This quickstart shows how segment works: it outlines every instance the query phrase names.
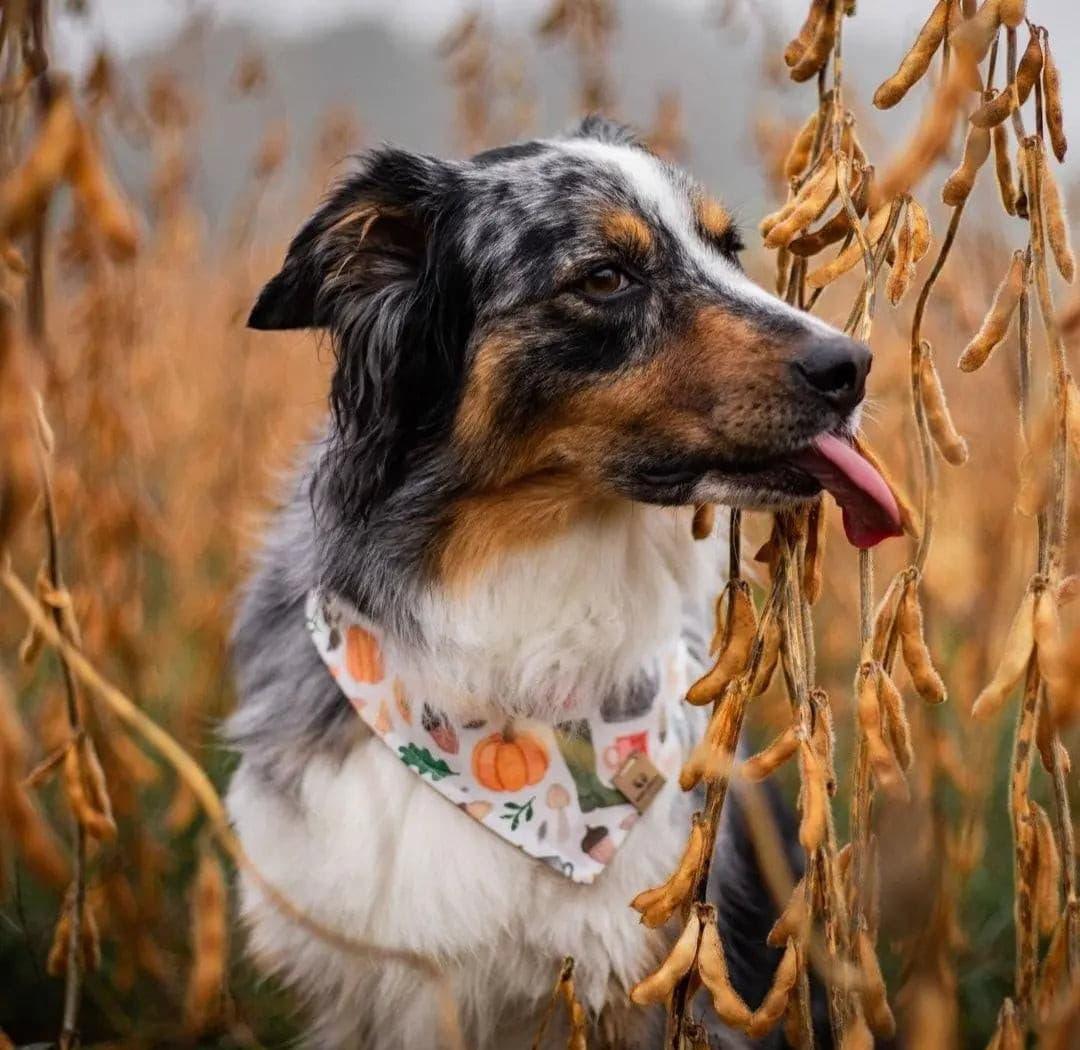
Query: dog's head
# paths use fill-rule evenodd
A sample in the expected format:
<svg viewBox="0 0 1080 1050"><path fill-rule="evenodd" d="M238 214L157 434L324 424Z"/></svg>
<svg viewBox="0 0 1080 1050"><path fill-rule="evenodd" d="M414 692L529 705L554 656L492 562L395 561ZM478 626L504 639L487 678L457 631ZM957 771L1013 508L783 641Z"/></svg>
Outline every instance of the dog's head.
<svg viewBox="0 0 1080 1050"><path fill-rule="evenodd" d="M821 471L807 470L805 450L822 435L851 433L871 360L866 347L760 289L741 270L739 233L728 211L682 171L656 157L615 124L592 118L570 137L514 145L454 163L383 147L367 155L359 171L344 180L291 243L283 268L264 288L250 316L253 328L329 328L338 359L333 385L332 483L344 522L362 523L415 472L441 471L446 503L438 549L446 567L477 552L564 522L576 513L626 500L669 505L713 502L750 507L780 506L820 492Z"/></svg>

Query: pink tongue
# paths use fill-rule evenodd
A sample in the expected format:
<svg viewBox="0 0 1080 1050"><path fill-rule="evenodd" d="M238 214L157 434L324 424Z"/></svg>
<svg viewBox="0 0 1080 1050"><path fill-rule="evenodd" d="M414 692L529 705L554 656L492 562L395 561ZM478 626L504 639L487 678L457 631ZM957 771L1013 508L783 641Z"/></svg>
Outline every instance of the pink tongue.
<svg viewBox="0 0 1080 1050"><path fill-rule="evenodd" d="M833 435L823 435L806 449L790 458L794 464L812 475L836 500L842 509L842 518L848 540L856 548L870 548L886 538L902 535L899 511L894 496L878 471L851 446Z"/></svg>

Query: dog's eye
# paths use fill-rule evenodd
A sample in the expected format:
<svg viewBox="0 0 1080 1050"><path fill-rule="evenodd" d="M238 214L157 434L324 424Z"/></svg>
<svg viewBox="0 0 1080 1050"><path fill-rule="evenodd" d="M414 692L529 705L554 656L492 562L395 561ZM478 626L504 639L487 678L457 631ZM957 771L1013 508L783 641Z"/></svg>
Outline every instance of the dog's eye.
<svg viewBox="0 0 1080 1050"><path fill-rule="evenodd" d="M613 266L604 266L596 269L585 276L578 284L579 289L587 296L597 299L609 299L629 289L633 283L632 279L623 271Z"/></svg>

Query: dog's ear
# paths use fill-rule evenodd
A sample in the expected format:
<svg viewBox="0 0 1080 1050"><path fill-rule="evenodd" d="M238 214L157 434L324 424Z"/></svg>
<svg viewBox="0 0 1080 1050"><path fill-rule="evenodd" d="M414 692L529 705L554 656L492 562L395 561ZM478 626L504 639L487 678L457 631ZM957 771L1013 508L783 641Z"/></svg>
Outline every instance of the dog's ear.
<svg viewBox="0 0 1080 1050"><path fill-rule="evenodd" d="M359 171L341 182L293 240L281 271L264 287L248 323L259 329L328 328L337 360L329 394L333 420L320 483L345 524L362 524L374 506L399 485L417 451L438 441L439 425L455 392L453 385L471 324L471 294L448 235L437 230L448 225L461 182L454 164L384 147L367 155Z"/></svg>
<svg viewBox="0 0 1080 1050"><path fill-rule="evenodd" d="M375 289L382 282L409 277L410 266L415 275L421 259L434 200L447 169L443 162L389 147L368 153L359 171L342 180L292 240L280 271L264 286L249 316L248 327L261 330L332 327L343 293Z"/></svg>

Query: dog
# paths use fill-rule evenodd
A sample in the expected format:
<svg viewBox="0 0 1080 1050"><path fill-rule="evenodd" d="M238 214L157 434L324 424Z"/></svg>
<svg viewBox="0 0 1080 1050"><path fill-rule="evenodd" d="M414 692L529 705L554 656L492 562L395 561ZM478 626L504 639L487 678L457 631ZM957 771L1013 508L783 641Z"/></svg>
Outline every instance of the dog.
<svg viewBox="0 0 1080 1050"><path fill-rule="evenodd" d="M661 1045L664 1011L631 1006L627 991L665 956L677 929L647 930L627 902L674 870L700 799L680 792L673 770L701 730L700 716L681 703L664 710L682 728L652 724L641 738L681 753L643 771L650 798L639 814L611 779L640 757L619 719L651 718L663 691L682 690L704 667L711 603L726 573L727 536L694 541L689 520L695 504L765 509L798 504L829 486L856 520L866 485L828 450L854 432L871 358L867 348L761 289L742 271L737 223L692 177L654 154L623 126L592 116L565 136L518 143L453 162L385 146L364 155L296 236L249 316L253 329L326 329L336 357L325 428L304 452L242 599L231 646L240 703L226 730L241 759L228 794L229 814L260 873L316 920L344 935L429 957L451 986L467 1046L508 1050L530 1047L562 957L571 955L594 1046L637 1050ZM438 1045L437 1000L422 977L402 963L371 964L284 915L250 878L241 877L241 909L254 959L296 991L307 1012L309 1045L394 1050ZM737 811L729 807L717 844L710 895L718 903L733 979L754 1006L767 988L778 955L763 944L773 914ZM593 827L592 789L624 816ZM591 734L582 764L563 748L577 728ZM574 834L555 832L574 791ZM713 1019L718 1046L748 1046ZM556 768L573 779L539 791Z"/></svg>

